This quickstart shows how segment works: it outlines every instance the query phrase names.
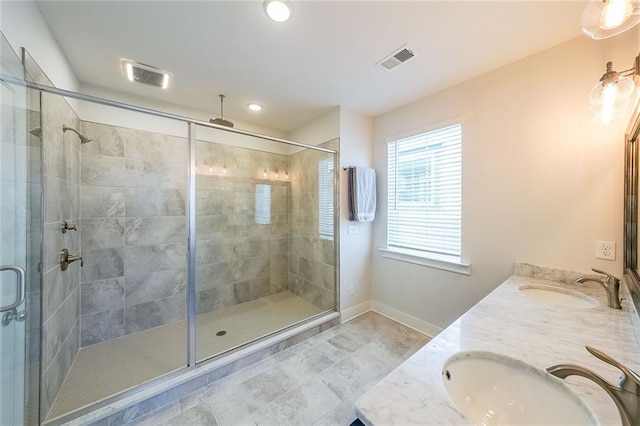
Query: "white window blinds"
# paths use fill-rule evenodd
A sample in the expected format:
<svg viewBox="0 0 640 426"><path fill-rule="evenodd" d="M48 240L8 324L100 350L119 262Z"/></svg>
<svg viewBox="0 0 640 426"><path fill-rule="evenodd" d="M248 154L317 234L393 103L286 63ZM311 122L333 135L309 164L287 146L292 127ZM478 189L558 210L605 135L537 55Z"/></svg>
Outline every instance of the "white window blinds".
<svg viewBox="0 0 640 426"><path fill-rule="evenodd" d="M333 158L320 159L318 165L319 199L319 237L333 240L334 228L334 162Z"/></svg>
<svg viewBox="0 0 640 426"><path fill-rule="evenodd" d="M390 142L388 148L388 247L421 251L428 255L461 257L461 124L456 124L429 132Z"/></svg>
<svg viewBox="0 0 640 426"><path fill-rule="evenodd" d="M271 213L270 209L271 205L271 185L267 184L256 184L255 201L255 224L270 224Z"/></svg>

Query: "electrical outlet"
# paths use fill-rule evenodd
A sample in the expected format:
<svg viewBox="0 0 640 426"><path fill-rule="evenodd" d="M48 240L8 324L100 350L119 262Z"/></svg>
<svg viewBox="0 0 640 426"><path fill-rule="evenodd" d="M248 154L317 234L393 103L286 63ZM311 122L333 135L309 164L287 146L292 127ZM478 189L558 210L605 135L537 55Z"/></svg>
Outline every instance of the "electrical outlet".
<svg viewBox="0 0 640 426"><path fill-rule="evenodd" d="M596 258L608 260L615 260L616 256L616 243L611 241L597 241L596 246Z"/></svg>
<svg viewBox="0 0 640 426"><path fill-rule="evenodd" d="M358 233L358 229L357 225L349 225L348 228L348 233L349 235L356 234Z"/></svg>
<svg viewBox="0 0 640 426"><path fill-rule="evenodd" d="M348 287L349 296L353 296L354 294L354 286L352 285Z"/></svg>

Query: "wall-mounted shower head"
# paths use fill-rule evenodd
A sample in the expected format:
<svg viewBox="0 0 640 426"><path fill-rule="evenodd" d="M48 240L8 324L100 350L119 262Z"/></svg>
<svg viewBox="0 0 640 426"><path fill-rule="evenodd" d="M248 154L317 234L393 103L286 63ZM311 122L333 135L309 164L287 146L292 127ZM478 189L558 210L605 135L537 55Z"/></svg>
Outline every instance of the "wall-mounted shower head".
<svg viewBox="0 0 640 426"><path fill-rule="evenodd" d="M42 131L41 127L35 127L27 130L32 135L39 138L40 136L41 138Z"/></svg>
<svg viewBox="0 0 640 426"><path fill-rule="evenodd" d="M72 128L69 127L63 124L63 132L65 132L69 130L75 133L79 136L81 143L82 144L84 144L93 141L93 139L91 138L89 138L77 131L76 129Z"/></svg>

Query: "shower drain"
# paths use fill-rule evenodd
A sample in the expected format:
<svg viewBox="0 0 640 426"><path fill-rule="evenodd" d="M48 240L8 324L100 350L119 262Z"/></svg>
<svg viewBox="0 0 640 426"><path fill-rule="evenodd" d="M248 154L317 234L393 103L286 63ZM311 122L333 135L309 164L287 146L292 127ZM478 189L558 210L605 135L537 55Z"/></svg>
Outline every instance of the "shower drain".
<svg viewBox="0 0 640 426"><path fill-rule="evenodd" d="M227 331L225 330L220 330L222 331L218 331L216 334L216 336L223 336L227 334Z"/></svg>

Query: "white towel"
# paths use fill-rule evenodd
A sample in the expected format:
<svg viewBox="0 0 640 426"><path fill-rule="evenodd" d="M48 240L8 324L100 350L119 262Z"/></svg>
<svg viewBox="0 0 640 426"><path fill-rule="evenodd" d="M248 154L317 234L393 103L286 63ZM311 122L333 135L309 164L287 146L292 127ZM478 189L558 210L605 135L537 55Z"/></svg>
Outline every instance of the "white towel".
<svg viewBox="0 0 640 426"><path fill-rule="evenodd" d="M376 173L374 169L363 167L353 167L349 169L349 221L368 222L373 221L375 217L376 203Z"/></svg>

